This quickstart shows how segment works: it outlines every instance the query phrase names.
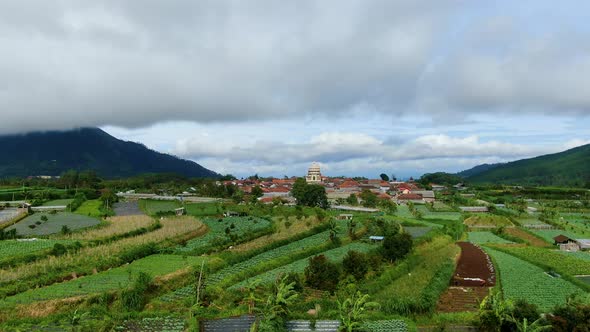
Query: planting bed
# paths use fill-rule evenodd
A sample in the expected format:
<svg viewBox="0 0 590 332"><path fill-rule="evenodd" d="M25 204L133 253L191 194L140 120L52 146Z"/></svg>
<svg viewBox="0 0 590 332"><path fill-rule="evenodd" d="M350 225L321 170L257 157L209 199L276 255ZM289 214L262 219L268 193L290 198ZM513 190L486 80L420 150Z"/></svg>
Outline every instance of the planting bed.
<svg viewBox="0 0 590 332"><path fill-rule="evenodd" d="M550 246L551 244L519 228L515 227L509 227L511 228L506 228L505 227L504 232L509 235L520 238L529 243L530 245L538 247L543 247Z"/></svg>
<svg viewBox="0 0 590 332"><path fill-rule="evenodd" d="M554 229L552 230L530 230L534 233L538 235L551 244L555 243L554 242L553 238L559 235L563 235L567 236L571 238L583 238L583 237L569 231Z"/></svg>
<svg viewBox="0 0 590 332"><path fill-rule="evenodd" d="M472 243L464 242L457 242L461 249L461 253L452 282L453 285L458 286L485 286L487 287L494 286L496 281L495 269L488 255L480 248ZM462 278L477 278L484 281L462 280Z"/></svg>
<svg viewBox="0 0 590 332"><path fill-rule="evenodd" d="M492 256L497 266L504 296L507 299L517 300L518 299L525 299L530 303L537 305L541 311L547 311L557 305L561 305L565 303L567 297L573 294L585 294L585 291L564 279L550 276L541 268L509 254L486 247L485 251Z"/></svg>
<svg viewBox="0 0 590 332"><path fill-rule="evenodd" d="M74 212L78 214L97 218L101 218L103 214L101 211L102 205L103 205L102 201L98 200L88 200L83 202L81 206L77 208Z"/></svg>
<svg viewBox="0 0 590 332"><path fill-rule="evenodd" d="M408 233L414 238L418 238L423 236L427 234L431 229L432 231L432 227L403 227L403 230Z"/></svg>
<svg viewBox="0 0 590 332"><path fill-rule="evenodd" d="M168 274L183 268L199 264L203 258L199 257L184 257L176 255L153 255L135 261L127 266L120 267L96 274L36 289L31 289L25 292L6 298L0 302L0 307L54 299L59 299L120 289L127 287L134 281L139 272L145 272L155 277Z"/></svg>
<svg viewBox="0 0 590 332"><path fill-rule="evenodd" d="M561 251L545 249L533 247L507 247L501 249L512 255L540 266L545 266L560 273L563 273L573 275L590 275L590 260L585 260L575 255L564 256ZM579 254L589 254L581 252Z"/></svg>
<svg viewBox="0 0 590 332"><path fill-rule="evenodd" d="M476 232L468 232L468 241L475 244L481 244L490 243L505 244L514 243L498 236L491 232L487 231L478 231Z"/></svg>
<svg viewBox="0 0 590 332"><path fill-rule="evenodd" d="M409 331L408 325L405 321L401 320L382 320L384 321L379 321L365 322L363 325L363 330L369 332L404 332Z"/></svg>
<svg viewBox="0 0 590 332"><path fill-rule="evenodd" d="M272 224L269 220L253 217L228 217L217 219L208 218L202 221L209 227L209 232L204 236L194 240L188 241L184 247L178 247L176 251L183 253L191 252L189 253L199 254L215 246L229 244L233 242L230 237L226 232L228 228L230 233L237 237L236 240L240 241L248 238L252 235L270 228Z"/></svg>
<svg viewBox="0 0 590 332"><path fill-rule="evenodd" d="M73 202L75 200L73 199L60 199L56 200L53 200L43 203L43 206L66 206Z"/></svg>
<svg viewBox="0 0 590 332"><path fill-rule="evenodd" d="M181 332L185 330L185 323L184 319L175 317L155 317L151 318L145 318L136 320L132 320L126 321L122 324L116 327L113 331L122 331L145 332L158 332L162 331L169 332Z"/></svg>
<svg viewBox="0 0 590 332"><path fill-rule="evenodd" d="M59 243L65 245L73 243L73 241L38 239L33 241L25 240L6 240L0 241L0 262L7 258L13 258L30 254L43 250L52 248L55 244Z"/></svg>
<svg viewBox="0 0 590 332"><path fill-rule="evenodd" d="M63 226L67 226L71 230L75 230L95 226L99 224L100 220L77 214L64 212L54 214L46 213L36 213L28 217L14 225L7 228L7 230L16 229L19 235L32 236L39 236L52 234L60 232ZM48 220L44 221L41 220L42 216L46 216ZM28 227L30 226L34 226L34 228Z"/></svg>
<svg viewBox="0 0 590 332"><path fill-rule="evenodd" d="M230 289L238 289L247 286L252 281L258 279L263 283L270 283L275 281L278 275L291 272L302 273L309 263L309 257L308 257L266 272L257 276L250 278L230 287ZM376 247L374 245L362 243L352 243L347 245L318 254L318 255L323 254L332 262L340 262L350 250L362 252L367 252Z"/></svg>
<svg viewBox="0 0 590 332"><path fill-rule="evenodd" d="M140 200L139 205L140 209L149 215L153 215L160 212L169 212L173 211L178 208L182 207L182 205L179 201L175 200Z"/></svg>
<svg viewBox="0 0 590 332"><path fill-rule="evenodd" d="M0 210L0 226L2 226L2 224L8 223L19 216L21 214L23 210L9 208L9 209Z"/></svg>
<svg viewBox="0 0 590 332"><path fill-rule="evenodd" d="M139 205L138 201L130 201L126 202L118 202L114 204L113 209L115 213L116 216L126 216L145 215L145 214L139 207Z"/></svg>
<svg viewBox="0 0 590 332"><path fill-rule="evenodd" d="M488 214L483 214L479 215L475 215L468 218L464 221L465 225L472 227L495 227L508 226L512 226L512 222L506 217Z"/></svg>

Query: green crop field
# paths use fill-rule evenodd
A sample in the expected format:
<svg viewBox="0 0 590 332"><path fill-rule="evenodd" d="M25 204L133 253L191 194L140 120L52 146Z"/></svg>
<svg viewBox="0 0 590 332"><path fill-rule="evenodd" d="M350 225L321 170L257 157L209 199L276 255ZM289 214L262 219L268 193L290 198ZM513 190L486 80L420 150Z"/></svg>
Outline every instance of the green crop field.
<svg viewBox="0 0 590 332"><path fill-rule="evenodd" d="M179 201L175 200L170 201L158 200L140 200L139 205L140 209L149 215L153 215L160 212L168 212L173 211L178 208L182 207L182 205Z"/></svg>
<svg viewBox="0 0 590 332"><path fill-rule="evenodd" d="M363 325L363 331L372 332L404 332L409 331L408 325L405 321L401 320L385 320L383 321L377 321L365 322Z"/></svg>
<svg viewBox="0 0 590 332"><path fill-rule="evenodd" d="M43 206L66 206L73 202L75 200L73 199L57 199L59 200L54 200L48 201L43 204Z"/></svg>
<svg viewBox="0 0 590 332"><path fill-rule="evenodd" d="M553 238L559 235L564 235L568 237L576 239L577 238L584 238L581 235L574 233L570 231L560 230L537 230L531 229L529 230L541 237L548 242L553 244L554 242Z"/></svg>
<svg viewBox="0 0 590 332"><path fill-rule="evenodd" d="M414 238L418 238L423 236L427 234L431 229L432 231L432 227L403 227L403 230L408 233Z"/></svg>
<svg viewBox="0 0 590 332"><path fill-rule="evenodd" d="M397 209L396 215L401 217L408 218L413 218L413 216L410 211L407 205L399 205Z"/></svg>
<svg viewBox="0 0 590 332"><path fill-rule="evenodd" d="M227 230L239 240L249 238L249 235L271 228L273 223L265 219L253 217L228 217L216 219L210 218L202 220L210 229L208 233L204 236L194 240L188 241L184 247L178 247L177 252L189 252L198 253L212 246L220 245L233 242L225 231Z"/></svg>
<svg viewBox="0 0 590 332"><path fill-rule="evenodd" d="M309 263L309 258L305 258L269 271L251 278L245 280L237 284L230 287L232 289L238 289L246 286L254 280L260 280L261 283L270 283L276 280L277 276L283 273L287 273L291 272L302 273ZM375 245L363 243L353 243L321 253L327 257L331 262L340 262L350 250L361 252L367 252L375 248Z"/></svg>
<svg viewBox="0 0 590 332"><path fill-rule="evenodd" d="M187 214L198 217L209 216L219 215L224 214L220 207L218 203L192 203L190 204L186 204L185 207Z"/></svg>
<svg viewBox="0 0 590 332"><path fill-rule="evenodd" d="M38 239L33 241L25 240L6 240L0 241L0 262L6 258L12 258L34 253L43 250L52 248L55 244L59 243L64 245L73 243L73 241L65 240L58 240Z"/></svg>
<svg viewBox="0 0 590 332"><path fill-rule="evenodd" d="M307 237L301 240L292 242L288 244L262 253L247 260L223 269L213 274L207 278L207 284L214 286L229 277L234 277L240 274L276 259L281 258L288 257L312 248L328 243L329 239L329 232L327 231ZM161 300L168 301L175 300L187 297L194 294L192 285L179 289L164 296Z"/></svg>
<svg viewBox="0 0 590 332"><path fill-rule="evenodd" d="M585 294L584 290L561 278L554 278L545 273L543 269L537 266L511 255L486 247L485 250L494 260L497 265L497 270L499 271L502 288L505 298L514 300L519 299L524 299L533 304L537 305L541 310L546 311L557 305L564 304L567 297L573 294Z"/></svg>
<svg viewBox="0 0 590 332"><path fill-rule="evenodd" d="M561 254L569 257L573 257L587 261L590 261L590 252L573 252L557 251Z"/></svg>
<svg viewBox="0 0 590 332"><path fill-rule="evenodd" d="M465 219L464 224L470 226L474 227L481 226L491 226L495 227L508 226L512 226L512 222L508 218L501 216L489 214L477 214Z"/></svg>
<svg viewBox="0 0 590 332"><path fill-rule="evenodd" d="M77 209L74 212L77 214L98 218L99 218L103 215L102 214L100 210L103 204L101 200L87 200Z"/></svg>
<svg viewBox="0 0 590 332"><path fill-rule="evenodd" d="M101 220L73 213L61 212L56 214L46 213L36 213L28 217L14 225L7 228L7 230L16 229L19 235L32 236L39 236L52 234L60 232L63 225L67 226L71 230L75 230L98 225ZM46 216L48 220L44 221L41 220L42 216ZM28 227L30 226L34 226L34 228Z"/></svg>
<svg viewBox="0 0 590 332"><path fill-rule="evenodd" d="M468 241L476 244L495 243L503 244L512 243L514 242L512 242L502 238L496 235L491 232L485 231L480 231L476 232L468 232Z"/></svg>
<svg viewBox="0 0 590 332"><path fill-rule="evenodd" d="M168 274L186 267L198 265L205 258L199 257L185 257L177 255L153 255L133 262L127 266L112 269L108 271L36 289L31 289L25 292L0 300L0 307L9 306L47 300L85 295L107 291L122 289L129 286L135 279L139 272L145 272L154 277Z"/></svg>
<svg viewBox="0 0 590 332"><path fill-rule="evenodd" d="M502 249L515 256L541 266L547 266L558 272L573 275L586 275L590 274L590 260L585 260L572 255L563 255L561 251L540 248L536 247L507 247ZM585 255L590 256L588 253L579 253Z"/></svg>

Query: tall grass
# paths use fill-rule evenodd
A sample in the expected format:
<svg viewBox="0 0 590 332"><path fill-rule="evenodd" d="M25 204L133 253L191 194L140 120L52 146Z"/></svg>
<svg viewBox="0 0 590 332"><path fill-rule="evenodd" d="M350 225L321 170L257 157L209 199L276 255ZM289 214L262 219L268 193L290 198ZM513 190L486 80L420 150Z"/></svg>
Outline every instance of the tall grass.
<svg viewBox="0 0 590 332"><path fill-rule="evenodd" d="M41 285L47 285L59 281L73 272L80 274L89 274L95 269L99 271L120 265L124 262L119 256L134 247L155 243L170 242L184 240L205 234L207 230L206 226L192 217L180 217L182 218L165 219L161 221L162 228L146 234L94 247L85 247L74 253L69 253L58 257L52 256L26 265L0 270L0 286L4 286L0 291L0 295L14 294L27 289L32 286Z"/></svg>
<svg viewBox="0 0 590 332"><path fill-rule="evenodd" d="M97 229L88 230L83 232L79 232L66 235L55 236L60 239L75 240L99 240L128 233L136 229L148 227L155 222L151 217L145 216L121 216L117 217L111 217L107 219L108 226Z"/></svg>

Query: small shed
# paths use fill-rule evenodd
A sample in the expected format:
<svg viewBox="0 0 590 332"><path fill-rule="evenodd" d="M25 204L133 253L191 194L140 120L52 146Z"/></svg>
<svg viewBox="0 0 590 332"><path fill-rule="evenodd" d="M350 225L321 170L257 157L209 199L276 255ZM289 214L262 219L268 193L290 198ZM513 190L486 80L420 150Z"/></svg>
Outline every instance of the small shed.
<svg viewBox="0 0 590 332"><path fill-rule="evenodd" d="M225 217L236 217L240 216L240 213L233 211L227 211L222 215Z"/></svg>
<svg viewBox="0 0 590 332"><path fill-rule="evenodd" d="M566 244L568 243L575 242L574 240L562 234L559 235L553 238L555 246L556 245Z"/></svg>
<svg viewBox="0 0 590 332"><path fill-rule="evenodd" d="M575 241L578 245L581 251L582 250L586 250L590 249L590 239L576 239Z"/></svg>
<svg viewBox="0 0 590 332"><path fill-rule="evenodd" d="M384 240L384 236L370 236L369 239L373 242L382 242Z"/></svg>
<svg viewBox="0 0 590 332"><path fill-rule="evenodd" d="M559 247L561 251L576 252L580 250L580 246L577 243L573 242L568 242L570 243L560 244L559 243Z"/></svg>
<svg viewBox="0 0 590 332"><path fill-rule="evenodd" d="M180 208L175 209L175 212L176 216L181 216L185 214L185 212L186 212L184 207Z"/></svg>
<svg viewBox="0 0 590 332"><path fill-rule="evenodd" d="M353 218L353 214L340 214L338 217L339 220L352 220Z"/></svg>

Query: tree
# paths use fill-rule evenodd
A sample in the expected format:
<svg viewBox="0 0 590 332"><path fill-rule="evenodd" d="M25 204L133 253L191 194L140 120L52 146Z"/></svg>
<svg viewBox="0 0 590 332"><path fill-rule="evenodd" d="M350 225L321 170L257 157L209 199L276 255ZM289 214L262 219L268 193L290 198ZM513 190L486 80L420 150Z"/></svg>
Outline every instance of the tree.
<svg viewBox="0 0 590 332"><path fill-rule="evenodd" d="M304 194L301 201L298 200L298 204L311 207L319 207L326 210L329 206L327 195L324 187L320 185L315 184L311 184L306 186L304 190Z"/></svg>
<svg viewBox="0 0 590 332"><path fill-rule="evenodd" d="M362 201L362 205L365 207L372 208L376 207L377 203L377 195L372 192L366 189L361 192L360 197Z"/></svg>
<svg viewBox="0 0 590 332"><path fill-rule="evenodd" d="M352 206L357 206L359 202L358 203L358 199L356 195L356 194L352 193L354 194L350 194L348 198L346 199L346 203Z"/></svg>
<svg viewBox="0 0 590 332"><path fill-rule="evenodd" d="M406 256L411 250L413 243L411 235L405 232L401 232L393 235L385 235L382 248L383 256L393 262Z"/></svg>
<svg viewBox="0 0 590 332"><path fill-rule="evenodd" d="M328 291L332 292L336 290L338 282L340 276L340 272L337 265L328 260L325 255L318 255L309 259L309 265L304 269L305 280L305 284L310 287L316 289Z"/></svg>
<svg viewBox="0 0 590 332"><path fill-rule="evenodd" d="M390 180L389 176L387 174L383 173L381 175L380 173L380 178L384 181L385 181L389 182Z"/></svg>
<svg viewBox="0 0 590 332"><path fill-rule="evenodd" d="M305 188L307 187L307 183L305 179L303 178L297 178L294 183L291 190L291 194L298 202L302 200L305 194Z"/></svg>
<svg viewBox="0 0 590 332"><path fill-rule="evenodd" d="M332 243L338 244L339 240L337 236L339 229L340 229L336 221L332 218L329 222L329 237Z"/></svg>
<svg viewBox="0 0 590 332"><path fill-rule="evenodd" d="M351 250L347 254L343 260L342 263L344 273L351 275L358 281L363 279L368 271L369 267L369 261L367 255L356 251Z"/></svg>
<svg viewBox="0 0 590 332"><path fill-rule="evenodd" d="M357 290L354 284L346 286L351 289L352 294L342 299L339 298L337 301L341 326L339 330L341 332L348 332L359 331L366 316L366 310L372 307L377 307L378 303L368 302L369 298L369 294L364 294Z"/></svg>
<svg viewBox="0 0 590 332"><path fill-rule="evenodd" d="M391 214L395 214L397 211L398 207L396 203L389 199L383 199L379 201L379 206L388 213Z"/></svg>
<svg viewBox="0 0 590 332"><path fill-rule="evenodd" d="M261 186L255 186L254 188L253 186L251 193L253 197L258 198L263 196L264 194L263 190L259 187Z"/></svg>
<svg viewBox="0 0 590 332"><path fill-rule="evenodd" d="M267 332L284 331L287 317L290 313L289 306L293 304L299 295L294 289L295 283L287 283L287 277L285 276L282 278L277 280L272 292L268 297L264 307L258 310L263 318L258 322L256 327L258 332Z"/></svg>

